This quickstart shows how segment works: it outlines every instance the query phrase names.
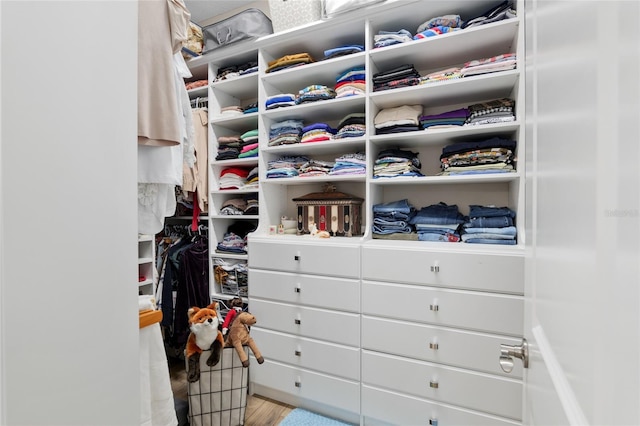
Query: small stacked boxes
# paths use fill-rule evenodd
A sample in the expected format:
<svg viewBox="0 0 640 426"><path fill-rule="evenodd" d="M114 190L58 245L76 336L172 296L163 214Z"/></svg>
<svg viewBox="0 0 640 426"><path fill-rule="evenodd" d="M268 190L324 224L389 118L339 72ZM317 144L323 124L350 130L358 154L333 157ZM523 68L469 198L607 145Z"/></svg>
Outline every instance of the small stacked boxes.
<svg viewBox="0 0 640 426"><path fill-rule="evenodd" d="M313 224L315 224L318 231L326 231L332 236L345 236L349 237L361 235L361 207L363 199L345 193L330 191L312 193L293 199L297 207L297 235L310 234Z"/></svg>

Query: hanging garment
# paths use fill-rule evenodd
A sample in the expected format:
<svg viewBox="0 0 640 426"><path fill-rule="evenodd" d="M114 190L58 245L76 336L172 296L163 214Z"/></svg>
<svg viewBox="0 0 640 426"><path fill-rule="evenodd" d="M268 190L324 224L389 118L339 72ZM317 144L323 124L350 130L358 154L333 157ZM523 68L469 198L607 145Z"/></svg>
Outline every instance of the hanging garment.
<svg viewBox="0 0 640 426"><path fill-rule="evenodd" d="M174 62L173 55L180 52L182 44L187 38L190 15L182 0L145 0L139 2L138 49L138 144L165 146L180 144L178 97L175 91L160 89L173 87L174 77Z"/></svg>

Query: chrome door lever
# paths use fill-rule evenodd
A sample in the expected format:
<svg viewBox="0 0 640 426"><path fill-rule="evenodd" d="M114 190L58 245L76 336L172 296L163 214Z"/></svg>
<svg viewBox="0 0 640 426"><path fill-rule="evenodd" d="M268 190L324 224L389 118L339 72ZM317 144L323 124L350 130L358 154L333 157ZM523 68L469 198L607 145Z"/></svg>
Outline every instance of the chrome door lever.
<svg viewBox="0 0 640 426"><path fill-rule="evenodd" d="M499 360L501 368L504 372L509 373L513 370L514 365L514 361L512 357L518 358L523 361L523 367L528 369L528 362L529 356L528 345L527 341L523 337L521 345L511 345L501 344L501 351Z"/></svg>

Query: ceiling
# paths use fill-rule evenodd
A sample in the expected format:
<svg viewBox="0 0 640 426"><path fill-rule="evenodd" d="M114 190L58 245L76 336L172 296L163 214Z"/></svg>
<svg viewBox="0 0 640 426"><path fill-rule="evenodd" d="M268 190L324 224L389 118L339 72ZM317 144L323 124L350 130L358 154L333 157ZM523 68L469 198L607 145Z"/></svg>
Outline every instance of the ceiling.
<svg viewBox="0 0 640 426"><path fill-rule="evenodd" d="M185 5L191 14L191 20L198 25L214 16L221 15L236 9L246 7L257 0L184 0Z"/></svg>

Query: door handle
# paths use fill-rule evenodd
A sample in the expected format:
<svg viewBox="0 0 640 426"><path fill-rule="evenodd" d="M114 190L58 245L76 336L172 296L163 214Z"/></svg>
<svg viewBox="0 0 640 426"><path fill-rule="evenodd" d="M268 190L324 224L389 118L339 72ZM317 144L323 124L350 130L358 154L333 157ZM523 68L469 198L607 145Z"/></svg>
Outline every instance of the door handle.
<svg viewBox="0 0 640 426"><path fill-rule="evenodd" d="M523 363L523 368L528 368L528 362L529 356L528 345L527 340L523 338L520 345L510 345L502 344L500 345L501 349L499 361L501 368L505 373L509 373L513 370L514 364L513 357L521 359Z"/></svg>

